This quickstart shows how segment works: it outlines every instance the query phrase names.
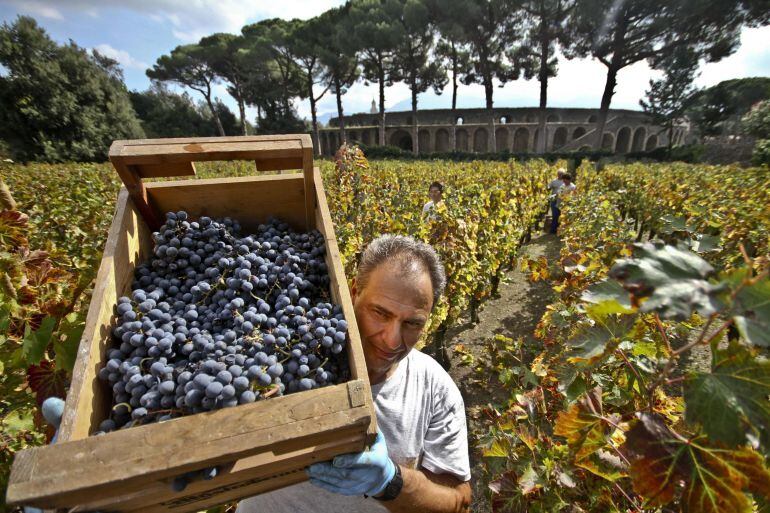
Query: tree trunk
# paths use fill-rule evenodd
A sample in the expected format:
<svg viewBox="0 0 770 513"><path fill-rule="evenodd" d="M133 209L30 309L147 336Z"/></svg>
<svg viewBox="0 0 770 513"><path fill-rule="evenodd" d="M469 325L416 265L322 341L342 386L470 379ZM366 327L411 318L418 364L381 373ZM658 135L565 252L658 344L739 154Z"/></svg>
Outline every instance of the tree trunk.
<svg viewBox="0 0 770 513"><path fill-rule="evenodd" d="M541 19L540 32L541 38L539 79L540 85L539 122L538 129L539 137L536 152L541 154L547 151L546 109L547 103L548 71L548 50L549 44L546 31L546 18Z"/></svg>
<svg viewBox="0 0 770 513"><path fill-rule="evenodd" d="M224 137L226 135L224 130L220 119L216 111L213 103L210 94L206 94L206 101L215 122L218 131L220 136Z"/></svg>
<svg viewBox="0 0 770 513"><path fill-rule="evenodd" d="M412 115L413 149L413 154L418 156L419 152L418 125L417 114L417 94L415 80L413 76L411 85L412 101Z"/></svg>
<svg viewBox="0 0 770 513"><path fill-rule="evenodd" d="M247 126L245 116L246 116L245 111L245 103L242 98L240 93L238 99L238 104L240 115L241 126L242 134L244 136L248 135L247 130Z"/></svg>
<svg viewBox="0 0 770 513"><path fill-rule="evenodd" d="M378 54L379 92L379 146L385 146L385 77L383 59L381 54Z"/></svg>
<svg viewBox="0 0 770 513"><path fill-rule="evenodd" d="M620 20L615 30L613 37L613 53L612 58L609 64L605 86L601 101L600 110L598 116L596 128L596 135L594 145L594 150L601 150L604 128L606 123L608 112L617 82L617 73L622 67L624 38L626 25L624 20Z"/></svg>
<svg viewBox="0 0 770 513"><path fill-rule="evenodd" d="M315 96L313 96L313 77L312 73L308 73L307 90L308 88L308 98L310 98L310 116L312 121L313 135L313 154L317 155L321 155L321 139L319 139L318 130L318 116L316 112L315 100Z"/></svg>
<svg viewBox="0 0 770 513"><path fill-rule="evenodd" d="M458 66L458 62L457 52L455 51L453 58L453 67L452 90L452 104L451 108L452 122L452 127L450 137L450 147L451 151L457 151L456 142L456 127L457 115L456 110L458 86L457 82Z"/></svg>
<svg viewBox="0 0 770 513"><path fill-rule="evenodd" d="M598 151L602 149L603 132L607 120L608 112L612 97L614 93L614 88L617 83L617 71L611 67L609 67L606 82L601 102L596 124L596 135L594 143L594 149Z"/></svg>
<svg viewBox="0 0 770 513"><path fill-rule="evenodd" d="M490 153L496 151L495 124L493 106L493 87L492 78L485 78L484 84L486 103L486 108L488 112L489 126L489 134L487 147L487 151Z"/></svg>
<svg viewBox="0 0 770 513"><path fill-rule="evenodd" d="M341 88L339 78L335 76L334 80L335 86L335 90L337 105L339 126L341 146L342 145L347 143L346 136L344 118L343 108L341 98Z"/></svg>

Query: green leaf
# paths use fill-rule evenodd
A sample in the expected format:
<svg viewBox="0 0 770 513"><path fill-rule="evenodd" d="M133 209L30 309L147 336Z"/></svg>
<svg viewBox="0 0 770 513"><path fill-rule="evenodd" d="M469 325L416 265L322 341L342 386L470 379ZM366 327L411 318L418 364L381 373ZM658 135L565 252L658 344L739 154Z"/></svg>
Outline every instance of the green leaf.
<svg viewBox="0 0 770 513"><path fill-rule="evenodd" d="M37 330L33 332L27 328L22 343L23 354L25 360L28 365L37 365L43 357L48 346L51 340L52 333L57 321L55 317L45 317Z"/></svg>
<svg viewBox="0 0 770 513"><path fill-rule="evenodd" d="M692 250L698 253L704 253L721 250L721 249L719 236L705 235L699 235L691 240L690 246Z"/></svg>
<svg viewBox="0 0 770 513"><path fill-rule="evenodd" d="M634 320L630 317L606 317L608 318L596 320L594 325L580 332L567 341L567 345L573 349L569 354L569 361L575 363L581 362L594 364L611 352L619 345L622 336L626 334L633 325Z"/></svg>
<svg viewBox="0 0 770 513"><path fill-rule="evenodd" d="M718 354L719 359L711 373L695 373L689 376L686 383L684 396L686 421L700 423L704 430L711 438L733 445L745 444L747 432L759 437L765 447L766 452L770 452L770 373L770 361L756 359L746 349L731 354L722 352Z"/></svg>
<svg viewBox="0 0 770 513"><path fill-rule="evenodd" d="M78 320L71 315L66 318L67 325L61 333L64 340L54 342L54 349L56 356L56 360L57 368L64 370L71 374L76 359L81 337L85 327L85 322L75 322Z"/></svg>
<svg viewBox="0 0 770 513"><path fill-rule="evenodd" d="M740 289L735 298L734 308L737 314L733 317L736 327L744 339L752 345L763 347L770 347L770 279L765 279L754 284Z"/></svg>
<svg viewBox="0 0 770 513"><path fill-rule="evenodd" d="M531 464L529 464L521 476L518 482L522 495L527 495L536 491L542 488L544 482L535 470Z"/></svg>
<svg viewBox="0 0 770 513"><path fill-rule="evenodd" d="M648 298L641 306L642 312L656 312L665 319L686 320L695 312L708 316L724 308L717 296L724 288L723 284L714 285L706 279L715 273L713 267L700 257L691 251L657 242L649 243L635 244L637 257L618 260L610 271L610 276L620 281L625 289L632 293L637 299Z"/></svg>
<svg viewBox="0 0 770 513"><path fill-rule="evenodd" d="M583 292L581 299L586 302L596 304L601 304L609 302L616 304L621 311L607 313L623 313L632 311L632 306L628 292L623 288L621 284L614 280L605 280L594 284Z"/></svg>
<svg viewBox="0 0 770 513"><path fill-rule="evenodd" d="M671 215L665 215L661 217L661 221L663 221L663 227L660 229L661 233L670 234L676 232L689 231L686 220L684 217L675 216Z"/></svg>

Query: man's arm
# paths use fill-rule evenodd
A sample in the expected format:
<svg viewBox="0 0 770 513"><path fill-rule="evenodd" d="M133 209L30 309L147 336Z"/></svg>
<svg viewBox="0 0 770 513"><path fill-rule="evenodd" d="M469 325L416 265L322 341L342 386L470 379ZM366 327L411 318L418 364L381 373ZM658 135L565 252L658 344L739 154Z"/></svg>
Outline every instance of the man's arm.
<svg viewBox="0 0 770 513"><path fill-rule="evenodd" d="M435 474L425 469L415 470L400 466L404 483L401 493L394 500L381 502L393 513L465 513L469 511L471 500L471 488L469 482L464 482L449 474Z"/></svg>

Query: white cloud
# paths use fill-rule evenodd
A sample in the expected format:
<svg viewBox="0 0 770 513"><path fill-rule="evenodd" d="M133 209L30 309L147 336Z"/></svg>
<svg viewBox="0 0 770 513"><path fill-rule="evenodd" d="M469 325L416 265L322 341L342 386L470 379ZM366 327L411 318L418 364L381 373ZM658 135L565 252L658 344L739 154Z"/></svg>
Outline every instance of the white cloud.
<svg viewBox="0 0 770 513"><path fill-rule="evenodd" d="M768 49L768 41L770 41L770 26L756 28L743 28L741 35L741 46L733 55L716 63L702 63L700 76L695 80L695 85L699 87L707 87L715 85L724 80L757 76L770 76L770 53Z"/></svg>
<svg viewBox="0 0 770 513"><path fill-rule="evenodd" d="M20 14L25 14L48 19L57 20L63 20L64 17L59 9L57 3L49 0L11 0L9 3L17 8Z"/></svg>
<svg viewBox="0 0 770 513"><path fill-rule="evenodd" d="M99 52L99 53L116 61L124 68L131 68L143 70L147 69L150 65L134 58L126 51L116 49L107 44L100 44L93 48Z"/></svg>
<svg viewBox="0 0 770 513"><path fill-rule="evenodd" d="M61 20L60 11L73 11L77 13L86 13L93 17L99 11L109 8L125 9L147 15L155 21L168 24L170 32L183 43L197 42L201 37L217 32L238 33L244 25L266 18L277 17L288 19L295 18L305 19L316 16L334 6L342 4L344 0L283 0L279 1L227 0L102 0L96 8L91 0L35 0L29 1L11 0L21 9L24 5L29 11L34 7L40 17L44 11L50 17L58 15Z"/></svg>

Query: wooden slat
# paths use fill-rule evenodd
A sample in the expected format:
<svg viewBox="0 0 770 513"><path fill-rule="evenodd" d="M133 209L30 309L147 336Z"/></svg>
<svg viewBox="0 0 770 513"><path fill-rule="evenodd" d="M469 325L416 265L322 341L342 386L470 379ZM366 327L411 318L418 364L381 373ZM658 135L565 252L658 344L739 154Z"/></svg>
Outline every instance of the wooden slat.
<svg viewBox="0 0 770 513"><path fill-rule="evenodd" d="M142 178L168 177L185 176L196 176L196 170L193 162L181 162L177 163L155 164L134 165L130 167Z"/></svg>
<svg viewBox="0 0 770 513"><path fill-rule="evenodd" d="M151 204L147 196L146 188L136 170L119 159L114 159L111 155L110 159L118 174L139 211L147 224L153 229L157 229L161 223L160 218L157 212Z"/></svg>
<svg viewBox="0 0 770 513"><path fill-rule="evenodd" d="M355 429L347 429L315 436L312 445L298 449L289 446L292 442L277 444L268 452L238 460L233 464L224 467L220 466L217 477L212 481L194 481L182 492L169 494L170 480L160 480L149 484L140 491L108 500L90 502L79 505L78 510L90 511L107 509L120 512L173 511L178 512L195 511L227 501L240 499L284 486L281 474L293 474L298 482L305 479L304 468L315 462L328 460L341 453L359 451L364 437L361 429L358 425Z"/></svg>
<svg viewBox="0 0 770 513"><path fill-rule="evenodd" d="M108 346L111 342L111 330L113 310L119 296L129 289L135 266L148 257L144 248L152 248L151 234L124 188L118 195L115 215L109 231L98 273L77 355L64 414L58 437L61 442L88 437L92 425L98 425L106 416L104 411L110 398L103 393L105 389L98 380L97 373L103 364Z"/></svg>
<svg viewBox="0 0 770 513"><path fill-rule="evenodd" d="M250 136L219 138L163 139L116 141L110 149L110 158L121 161L128 165L143 164L154 164L172 162L209 161L216 160L251 160L302 157L303 148L309 145L312 152L312 142L308 134L301 134L279 137Z"/></svg>
<svg viewBox="0 0 770 513"><path fill-rule="evenodd" d="M306 225L307 230L311 230L316 224L316 216L317 196L319 191L315 186L316 174L314 173L313 160L313 147L312 140L310 145L303 148L303 173L306 191L305 198ZM323 188L320 193L323 195Z"/></svg>
<svg viewBox="0 0 770 513"><path fill-rule="evenodd" d="M318 168L314 168L314 183L316 190L317 205L316 214L316 226L325 238L327 251L326 259L330 280L330 288L333 299L342 307L345 318L348 323L348 332L349 338L348 349L349 363L353 379L362 380L365 384L365 399L367 406L374 410L370 390L370 385L361 340L346 276L339 251L333 223L329 209L322 178ZM374 417L368 431L372 443L376 434L376 420Z"/></svg>
<svg viewBox="0 0 770 513"><path fill-rule="evenodd" d="M6 501L13 504L28 504L46 507L67 507L100 497L114 496L117 490L129 491L140 490L147 482L176 476L188 471L229 462L268 450L277 443L295 439L296 448L302 448L302 437L341 429L358 424L363 432L370 421L372 410L365 407L352 407L348 387L360 387L364 384L351 382L217 411L183 417L166 422L134 427L100 436L31 449L17 454L19 464L14 466L10 477Z"/></svg>
<svg viewBox="0 0 770 513"><path fill-rule="evenodd" d="M271 159L263 158L255 160L255 163L257 171L272 171L283 170L302 169L303 165L303 160L299 157L289 157L287 158L279 158Z"/></svg>
<svg viewBox="0 0 770 513"><path fill-rule="evenodd" d="M149 197L161 213L183 209L194 219L201 216L222 217L228 216L239 221L245 233L254 232L257 226L272 216L280 218L297 230L305 230L305 196L303 176L298 174L247 177L159 182L153 182L146 185Z"/></svg>

